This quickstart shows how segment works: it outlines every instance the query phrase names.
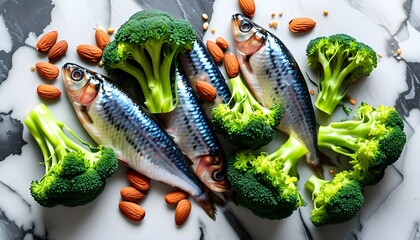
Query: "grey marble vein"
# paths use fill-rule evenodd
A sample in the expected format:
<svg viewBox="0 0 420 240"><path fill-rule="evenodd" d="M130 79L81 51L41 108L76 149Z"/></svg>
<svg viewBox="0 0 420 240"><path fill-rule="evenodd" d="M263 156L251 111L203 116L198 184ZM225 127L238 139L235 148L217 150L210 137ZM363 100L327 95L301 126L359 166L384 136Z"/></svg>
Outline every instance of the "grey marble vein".
<svg viewBox="0 0 420 240"><path fill-rule="evenodd" d="M23 126L22 122L11 117L12 111L7 112L9 113L0 112L0 162L10 155L20 155L22 152L22 146L28 143L23 140L22 136L23 132Z"/></svg>

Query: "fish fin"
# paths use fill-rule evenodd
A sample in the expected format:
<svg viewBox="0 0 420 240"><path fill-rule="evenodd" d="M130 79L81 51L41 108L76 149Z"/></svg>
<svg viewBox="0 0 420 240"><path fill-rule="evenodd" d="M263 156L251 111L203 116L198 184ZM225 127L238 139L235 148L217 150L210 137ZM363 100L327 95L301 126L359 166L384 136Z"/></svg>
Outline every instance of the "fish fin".
<svg viewBox="0 0 420 240"><path fill-rule="evenodd" d="M225 200L225 201L229 202L233 202L234 203L237 205L238 205L237 202L235 195L233 191L234 190L230 190L228 191L222 192L223 196Z"/></svg>
<svg viewBox="0 0 420 240"><path fill-rule="evenodd" d="M319 156L314 156L310 153L309 152L306 156L306 161L307 163L312 169L316 175L318 177L323 179L324 177L324 170L322 165L321 164L321 160L314 161L314 157L318 157Z"/></svg>
<svg viewBox="0 0 420 240"><path fill-rule="evenodd" d="M93 121L89 114L88 113L86 106L82 105L80 105L80 109L81 115L85 121L86 122L90 123L91 125L93 122Z"/></svg>

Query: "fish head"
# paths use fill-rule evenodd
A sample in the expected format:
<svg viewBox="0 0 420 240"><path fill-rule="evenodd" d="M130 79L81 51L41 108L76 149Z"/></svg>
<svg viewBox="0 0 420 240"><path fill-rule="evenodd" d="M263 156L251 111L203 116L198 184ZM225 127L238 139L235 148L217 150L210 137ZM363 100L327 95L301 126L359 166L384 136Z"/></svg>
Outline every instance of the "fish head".
<svg viewBox="0 0 420 240"><path fill-rule="evenodd" d="M207 187L216 192L225 192L230 190L230 187L228 183L226 173L226 169L224 165L222 160L221 162L222 156L212 155L199 156L198 161L194 162L193 168L196 174L199 178Z"/></svg>
<svg viewBox="0 0 420 240"><path fill-rule="evenodd" d="M237 13L232 16L232 30L236 48L237 51L246 56L251 56L256 52L263 46L266 41L267 37L267 31L258 25L248 18L241 14Z"/></svg>

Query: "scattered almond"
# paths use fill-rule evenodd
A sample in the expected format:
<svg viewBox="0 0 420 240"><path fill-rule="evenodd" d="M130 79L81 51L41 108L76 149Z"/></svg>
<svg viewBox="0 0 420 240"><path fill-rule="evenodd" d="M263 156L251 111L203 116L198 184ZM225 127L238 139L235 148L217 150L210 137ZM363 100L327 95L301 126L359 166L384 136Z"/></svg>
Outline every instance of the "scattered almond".
<svg viewBox="0 0 420 240"><path fill-rule="evenodd" d="M209 52L213 59L216 63L217 64L221 64L223 60L224 56L224 54L221 48L214 42L210 40L207 40L206 45Z"/></svg>
<svg viewBox="0 0 420 240"><path fill-rule="evenodd" d="M211 28L210 32L211 30L211 33L215 33L216 32L216 28Z"/></svg>
<svg viewBox="0 0 420 240"><path fill-rule="evenodd" d="M313 19L309 18L302 17L300 18L296 18L292 19L289 23L289 28L291 32L304 32L308 31L312 29L316 26L316 22Z"/></svg>
<svg viewBox="0 0 420 240"><path fill-rule="evenodd" d="M145 211L142 207L135 203L126 201L121 201L119 204L119 208L121 213L129 219L133 221L139 222L142 221L145 216Z"/></svg>
<svg viewBox="0 0 420 240"><path fill-rule="evenodd" d="M113 28L108 28L107 31L108 35L112 35L115 31L115 29Z"/></svg>
<svg viewBox="0 0 420 240"><path fill-rule="evenodd" d="M178 204L181 200L189 198L188 197L188 193L184 192L186 191L179 190L175 190L171 192L170 191L167 195L166 193L165 199L166 203L170 205L174 205Z"/></svg>
<svg viewBox="0 0 420 240"><path fill-rule="evenodd" d="M205 32L208 28L209 24L207 21L203 23L202 28Z"/></svg>
<svg viewBox="0 0 420 240"><path fill-rule="evenodd" d="M205 21L206 21L210 18L209 17L207 14L203 13L202 15L202 19Z"/></svg>
<svg viewBox="0 0 420 240"><path fill-rule="evenodd" d="M129 169L126 174L127 179L130 184L135 188L138 190L143 192L148 190L150 187L150 179L145 176L132 169Z"/></svg>
<svg viewBox="0 0 420 240"><path fill-rule="evenodd" d="M222 37L217 37L215 43L223 50L221 51L226 51L228 49L229 45L227 41Z"/></svg>
<svg viewBox="0 0 420 240"><path fill-rule="evenodd" d="M59 68L53 64L46 62L38 62L35 66L36 69L39 75L43 78L49 80L54 80L58 77L59 73Z"/></svg>
<svg viewBox="0 0 420 240"><path fill-rule="evenodd" d="M232 53L228 52L225 55L224 60L224 64L225 70L229 78L233 78L237 76L238 75L240 70L239 65L239 63L236 56Z"/></svg>
<svg viewBox="0 0 420 240"><path fill-rule="evenodd" d="M44 36L39 39L36 45L36 49L41 53L47 53L53 46L56 42L58 38L58 32L56 31L51 31L47 33Z"/></svg>
<svg viewBox="0 0 420 240"><path fill-rule="evenodd" d="M210 84L207 82L198 80L195 84L196 91L199 98L206 102L213 102L215 99L217 95L217 92L215 88Z"/></svg>
<svg viewBox="0 0 420 240"><path fill-rule="evenodd" d="M191 202L185 198L178 203L176 208L175 211L175 221L176 225L180 226L181 225L186 221L191 211Z"/></svg>
<svg viewBox="0 0 420 240"><path fill-rule="evenodd" d="M256 6L254 0L238 0L238 3L241 10L243 14L249 17L253 17L254 15L256 10Z"/></svg>
<svg viewBox="0 0 420 240"><path fill-rule="evenodd" d="M136 188L128 186L129 187L124 187L120 190L120 194L123 200L131 202L137 202L145 197L145 194L136 189Z"/></svg>
<svg viewBox="0 0 420 240"><path fill-rule="evenodd" d="M95 32L95 37L96 43L99 48L103 50L108 43L110 42L110 38L108 34L104 31L103 30L98 28Z"/></svg>
<svg viewBox="0 0 420 240"><path fill-rule="evenodd" d="M314 95L315 93L315 92L312 88L310 91L310 95Z"/></svg>
<svg viewBox="0 0 420 240"><path fill-rule="evenodd" d="M35 67L33 66L31 66L30 69L31 72L34 72L35 71Z"/></svg>
<svg viewBox="0 0 420 240"><path fill-rule="evenodd" d="M38 96L44 99L51 100L53 100L59 98L61 95L61 91L57 88L54 86L47 84L42 84L37 87L37 92Z"/></svg>
<svg viewBox="0 0 420 240"><path fill-rule="evenodd" d="M323 13L324 16L326 16L330 13L328 11L324 10Z"/></svg>
<svg viewBox="0 0 420 240"><path fill-rule="evenodd" d="M93 62L99 62L100 58L101 60L102 53L102 49L96 46L87 44L82 44L77 47L77 52L79 56L86 60Z"/></svg>
<svg viewBox="0 0 420 240"><path fill-rule="evenodd" d="M67 41L63 40L62 40L53 45L48 54L48 60L49 58L50 62L54 62L58 60L64 56L67 51L68 47L68 45Z"/></svg>

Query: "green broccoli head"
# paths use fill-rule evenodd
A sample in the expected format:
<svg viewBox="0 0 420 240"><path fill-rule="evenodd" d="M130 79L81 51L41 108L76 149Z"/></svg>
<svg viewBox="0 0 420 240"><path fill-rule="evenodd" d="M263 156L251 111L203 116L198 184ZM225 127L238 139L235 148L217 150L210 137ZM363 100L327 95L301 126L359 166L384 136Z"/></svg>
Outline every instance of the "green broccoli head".
<svg viewBox="0 0 420 240"><path fill-rule="evenodd" d="M348 35L344 34L338 34L327 37L319 37L311 40L307 45L306 52L309 67L317 69L320 75L318 85L318 94L315 101L315 106L322 111L330 115L345 96L352 83L365 76L368 76L377 66L377 60L376 53L372 48Z"/></svg>
<svg viewBox="0 0 420 240"><path fill-rule="evenodd" d="M309 190L312 195L314 207L310 214L310 219L314 225L319 226L341 223L345 222L355 217L360 210L364 202L364 199L362 189L360 185L356 180L352 179L352 176L350 172L345 171L337 174L335 176L331 181L321 179L313 175L308 180L305 184L305 188Z"/></svg>
<svg viewBox="0 0 420 240"><path fill-rule="evenodd" d="M105 180L113 175L116 171L118 167L118 160L113 150L103 146L94 147L82 140L67 126L63 123L57 120L51 112L45 105L41 104L34 108L25 119L24 122L38 144L44 157L45 173L43 177L37 181L32 181L30 188L31 195L41 206L48 207L53 207L57 205L72 207L86 204L93 201L105 188ZM68 137L64 131L64 128L75 138L80 142L76 142ZM83 147L80 143L88 147Z"/></svg>
<svg viewBox="0 0 420 240"><path fill-rule="evenodd" d="M111 75L121 72L127 73L135 78L139 83L145 99L144 103L150 112L155 113L163 113L172 111L177 105L177 100L175 78L175 71L177 64L177 57L179 53L191 50L196 38L196 33L192 26L184 20L180 19L175 19L167 13L152 9L146 9L138 12L131 16L118 30L113 41L110 42L104 49L102 59L106 72Z"/></svg>
<svg viewBox="0 0 420 240"><path fill-rule="evenodd" d="M266 108L256 101L243 82L239 75L230 80L232 91L232 97L231 102L224 104L220 104L212 110L212 123L217 132L225 136L233 144L242 148L248 148L257 149L268 144L276 136L276 127L280 122L282 114L281 108L279 104L274 104L270 108Z"/></svg>

